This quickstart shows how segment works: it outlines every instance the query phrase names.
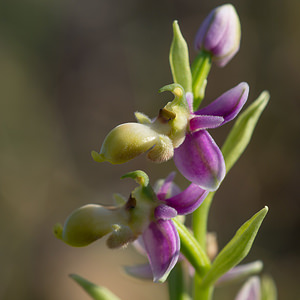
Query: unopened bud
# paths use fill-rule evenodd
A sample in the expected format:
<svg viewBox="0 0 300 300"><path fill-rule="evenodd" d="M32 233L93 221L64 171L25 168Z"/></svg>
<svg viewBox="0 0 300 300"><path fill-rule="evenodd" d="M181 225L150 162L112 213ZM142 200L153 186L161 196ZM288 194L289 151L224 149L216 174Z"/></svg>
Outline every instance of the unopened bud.
<svg viewBox="0 0 300 300"><path fill-rule="evenodd" d="M226 65L237 52L240 46L241 32L240 23L239 18L235 9L231 4L227 4L218 7L213 10L206 18L199 29L196 35L195 41L195 45L196 49L206 51L211 53L213 61L219 66L222 67Z"/></svg>

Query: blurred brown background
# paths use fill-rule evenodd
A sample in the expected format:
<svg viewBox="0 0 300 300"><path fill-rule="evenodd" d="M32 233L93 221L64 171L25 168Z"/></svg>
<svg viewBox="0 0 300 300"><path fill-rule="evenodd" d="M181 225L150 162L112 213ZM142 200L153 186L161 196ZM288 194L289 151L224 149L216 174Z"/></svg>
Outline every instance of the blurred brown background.
<svg viewBox="0 0 300 300"><path fill-rule="evenodd" d="M142 168L150 175L152 182L167 175L174 167L172 162L162 165L151 164L143 157L119 166L95 163L89 154L92 149L98 150L107 132L119 123L134 120L133 111L140 110L153 117L171 96L157 93L158 89L172 81L168 63L168 52L172 37L172 20L177 19L190 47L191 60L195 56L193 38L201 22L213 7L225 3L221 1L163 0L0 0L0 7L0 267L0 299L46 300L59 299L90 299L67 275L75 272L94 282L108 287L124 300L141 299L167 299L167 286L133 280L123 275L121 266L144 261L130 247L125 250L107 250L104 240L85 248L71 248L56 239L51 232L55 222L63 222L71 211L81 205L93 202L111 203L112 193L119 192L127 196L135 184L129 180L119 180L120 176L129 171ZM271 92L271 100L258 125L251 144L236 166L231 171L217 194L211 211L210 230L218 232L220 246L224 245L243 222L266 204L270 210L247 261L262 259L265 264L264 272L272 274L278 285L279 299L295 299L299 293L300 245L299 165L300 23L300 0L245 0L231 2L236 6L242 23L242 40L240 52L229 65L222 69L214 67L209 77L206 101L210 101L243 80L250 84L249 104L266 88ZM228 124L222 128L210 131L220 146L232 124ZM221 299L233 299L238 286L215 291ZM187 184L179 173L176 181L183 187Z"/></svg>

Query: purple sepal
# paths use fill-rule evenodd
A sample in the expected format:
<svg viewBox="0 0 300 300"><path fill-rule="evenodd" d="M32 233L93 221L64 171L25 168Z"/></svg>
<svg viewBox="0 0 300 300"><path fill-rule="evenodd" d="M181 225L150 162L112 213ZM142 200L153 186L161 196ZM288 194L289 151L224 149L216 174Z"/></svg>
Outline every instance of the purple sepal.
<svg viewBox="0 0 300 300"><path fill-rule="evenodd" d="M173 172L168 175L168 176L164 181L162 185L156 194L157 194L157 198L160 200L164 200L168 195L173 195L180 192L180 190L177 186L177 185L173 183L174 178L176 174L177 173Z"/></svg>
<svg viewBox="0 0 300 300"><path fill-rule="evenodd" d="M165 198L165 203L169 206L174 208L177 212L177 213L181 215L185 215L191 213L199 207L207 195L209 191L204 190L197 185L192 183L184 191L170 198L166 199Z"/></svg>
<svg viewBox="0 0 300 300"><path fill-rule="evenodd" d="M190 129L192 132L194 131L206 129L210 128L214 128L218 127L222 124L224 120L223 117L210 115L197 115L190 120Z"/></svg>
<svg viewBox="0 0 300 300"><path fill-rule="evenodd" d="M173 218L177 216L177 210L167 205L163 204L161 204L155 208L154 215L157 220L160 219L167 220Z"/></svg>
<svg viewBox="0 0 300 300"><path fill-rule="evenodd" d="M216 190L223 179L226 171L224 159L220 149L206 130L202 130L187 134L183 144L175 150L174 157L174 161L178 169L188 180L206 190L211 191Z"/></svg>
<svg viewBox="0 0 300 300"><path fill-rule="evenodd" d="M151 222L148 228L144 231L143 236L144 243L150 264L153 275L153 282L161 282L165 281L169 273L175 265L178 259L179 255L180 247L180 243L179 236L175 227L175 226L171 220L162 220L162 219L155 222Z"/></svg>
<svg viewBox="0 0 300 300"><path fill-rule="evenodd" d="M143 279L148 280L153 278L153 276L151 268L149 264L139 264L141 265L128 266L124 266L124 269L127 274L134 277L139 279Z"/></svg>
<svg viewBox="0 0 300 300"><path fill-rule="evenodd" d="M259 277L255 276L253 277L252 277L248 280L246 282L242 287L237 296L235 299L236 300L260 300L261 298L260 285L260 281Z"/></svg>
<svg viewBox="0 0 300 300"><path fill-rule="evenodd" d="M243 82L233 88L224 93L209 105L195 112L195 115L206 115L219 116L224 118L224 120L219 126L224 124L232 120L240 111L247 100L249 92L249 87L247 83Z"/></svg>

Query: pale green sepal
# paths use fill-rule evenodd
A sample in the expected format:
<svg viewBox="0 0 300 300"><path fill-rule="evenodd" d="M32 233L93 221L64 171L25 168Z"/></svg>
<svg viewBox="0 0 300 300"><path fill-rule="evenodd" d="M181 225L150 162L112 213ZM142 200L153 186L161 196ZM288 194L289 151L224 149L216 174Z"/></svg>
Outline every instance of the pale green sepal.
<svg viewBox="0 0 300 300"><path fill-rule="evenodd" d="M246 257L250 250L262 222L266 215L268 211L268 207L266 206L245 223L241 226L229 243L223 248L214 261L210 269L204 278L202 284L205 286L210 286L220 277L238 264Z"/></svg>
<svg viewBox="0 0 300 300"><path fill-rule="evenodd" d="M176 218L173 219L175 225L178 232L180 238L181 246L180 250L181 252L191 264L199 275L202 276L205 274L210 267L210 261L208 257L205 252L199 244L194 237L182 223Z"/></svg>
<svg viewBox="0 0 300 300"><path fill-rule="evenodd" d="M121 179L127 178L131 178L133 179L139 184L145 187L146 185L147 187L149 183L149 179L148 175L144 172L140 170L135 171L131 172L130 172L122 176Z"/></svg>
<svg viewBox="0 0 300 300"><path fill-rule="evenodd" d="M111 292L111 291L104 287L95 285L95 284L85 279L80 276L75 274L71 274L70 277L78 283L94 300L121 300L121 299Z"/></svg>
<svg viewBox="0 0 300 300"><path fill-rule="evenodd" d="M261 300L277 300L277 290L276 285L272 277L268 276L269 275L264 275L261 279Z"/></svg>
<svg viewBox="0 0 300 300"><path fill-rule="evenodd" d="M260 95L255 102L252 103L238 118L230 132L222 148L222 152L225 160L226 168L227 173L242 154L249 143L258 120L260 116L267 104L270 97L269 92L265 91L260 94Z"/></svg>
<svg viewBox="0 0 300 300"><path fill-rule="evenodd" d="M134 113L135 117L139 123L144 124L151 124L151 119L146 115L140 112L136 112Z"/></svg>
<svg viewBox="0 0 300 300"><path fill-rule="evenodd" d="M193 110L196 111L201 103L203 99L205 94L205 90L207 82L207 78L211 68L211 54L207 52L201 50L195 59L192 65L192 79L193 77L192 85L192 89L194 97L193 104Z"/></svg>
<svg viewBox="0 0 300 300"><path fill-rule="evenodd" d="M186 92L192 92L192 76L190 68L188 48L187 44L181 33L179 26L177 21L173 21L173 39L170 50L169 58L170 66L174 82L179 84L183 86L183 87Z"/></svg>

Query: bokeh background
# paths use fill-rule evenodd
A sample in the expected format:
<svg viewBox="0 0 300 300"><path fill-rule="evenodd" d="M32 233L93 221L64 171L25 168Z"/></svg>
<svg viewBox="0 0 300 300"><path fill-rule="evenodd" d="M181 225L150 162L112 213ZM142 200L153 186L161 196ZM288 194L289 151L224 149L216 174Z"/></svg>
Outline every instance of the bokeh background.
<svg viewBox="0 0 300 300"><path fill-rule="evenodd" d="M127 196L135 184L129 180L118 180L125 172L143 168L150 176L152 182L167 175L175 167L171 161L163 165L150 164L142 157L121 166L94 163L89 151L98 150L107 132L119 123L134 120L133 112L138 110L154 117L171 95L158 94L158 89L172 81L168 63L168 54L172 36L172 20L177 19L190 48L191 61L195 56L193 39L199 25L212 8L225 2L214 0L193 1L186 0L0 0L0 237L0 299L46 300L59 299L90 299L67 275L77 273L98 284L108 287L124 300L145 299L167 299L167 288L165 284L155 284L131 279L122 273L122 265L145 261L130 247L124 250L107 250L104 239L86 248L70 248L52 235L52 227L57 222L63 222L68 214L78 206L93 202L111 203L113 193L118 192ZM257 127L250 145L238 163L228 174L216 196L211 211L209 229L217 232L220 247L224 246L243 222L266 204L271 208L246 262L261 258L265 263L264 273L272 274L278 286L279 299L296 299L299 294L300 246L299 164L300 24L300 0L238 0L230 2L236 6L242 23L242 40L240 52L229 65L222 69L214 67L209 76L206 98L207 103L243 80L250 84L249 105L265 88L271 92L271 100ZM221 300L233 299L239 285L215 291ZM211 132L220 146L232 125L232 123ZM188 184L178 173L176 182L184 188Z"/></svg>

